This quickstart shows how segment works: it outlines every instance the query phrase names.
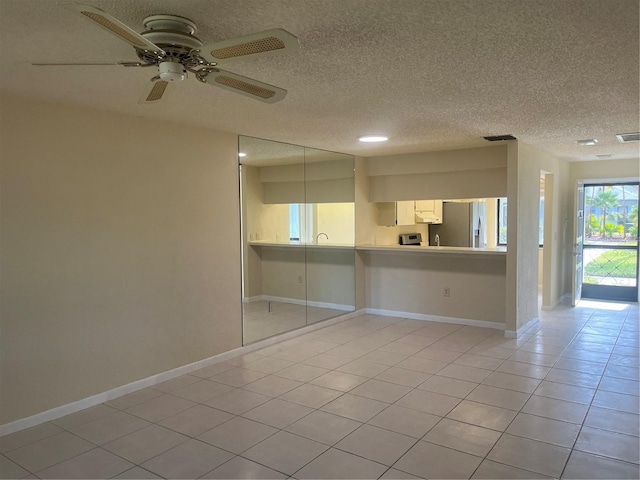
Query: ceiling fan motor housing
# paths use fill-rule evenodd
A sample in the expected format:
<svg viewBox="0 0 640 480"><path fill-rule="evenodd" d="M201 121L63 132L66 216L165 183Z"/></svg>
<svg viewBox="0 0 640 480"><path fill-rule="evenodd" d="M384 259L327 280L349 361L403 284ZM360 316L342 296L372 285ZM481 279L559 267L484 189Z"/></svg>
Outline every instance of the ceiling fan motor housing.
<svg viewBox="0 0 640 480"><path fill-rule="evenodd" d="M155 53L136 47L137 56L145 63L159 65L164 61L181 63L187 67L195 68L198 64L198 60L191 54L193 50L202 47L202 41L194 35L198 31L195 23L186 18L173 15L153 15L145 19L143 23L146 30L140 34L144 39L160 47L163 51L163 55L159 56ZM183 80L176 78L168 81L176 81ZM162 78L163 69L159 69Z"/></svg>
<svg viewBox="0 0 640 480"><path fill-rule="evenodd" d="M165 81L172 82L181 81L186 78L186 72L184 68L180 63L167 61L169 62L161 62L158 66L160 79Z"/></svg>

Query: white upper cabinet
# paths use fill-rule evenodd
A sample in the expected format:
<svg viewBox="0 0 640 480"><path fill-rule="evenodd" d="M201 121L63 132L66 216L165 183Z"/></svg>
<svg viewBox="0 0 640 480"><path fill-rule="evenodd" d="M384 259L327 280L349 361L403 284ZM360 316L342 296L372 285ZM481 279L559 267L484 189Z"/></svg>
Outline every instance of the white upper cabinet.
<svg viewBox="0 0 640 480"><path fill-rule="evenodd" d="M420 223L426 223L441 224L443 216L442 214L443 208L443 204L442 200L419 200L415 202L415 212L417 216L423 219Z"/></svg>
<svg viewBox="0 0 640 480"><path fill-rule="evenodd" d="M378 213L378 225L383 226L390 226L415 225L415 201L400 201L398 202L383 202L377 203Z"/></svg>

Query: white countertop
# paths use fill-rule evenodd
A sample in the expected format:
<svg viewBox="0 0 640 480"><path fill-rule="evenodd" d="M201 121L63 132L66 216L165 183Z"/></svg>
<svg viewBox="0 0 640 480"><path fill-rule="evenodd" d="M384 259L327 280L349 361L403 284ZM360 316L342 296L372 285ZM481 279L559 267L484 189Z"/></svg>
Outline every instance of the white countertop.
<svg viewBox="0 0 640 480"><path fill-rule="evenodd" d="M409 253L432 254L480 255L502 257L506 255L506 247L480 248L443 246L411 245L401 245L397 244L383 245L364 244L355 246L351 244L327 243L313 244L296 242L249 241L249 245L253 247L301 248L322 249L354 249L362 251L369 251L387 253Z"/></svg>
<svg viewBox="0 0 640 480"><path fill-rule="evenodd" d="M352 244L328 243L322 243L316 244L297 242L282 242L260 241L250 241L249 244L254 247L272 247L295 248L306 247L304 248L325 249L353 249L355 246Z"/></svg>
<svg viewBox="0 0 640 480"><path fill-rule="evenodd" d="M390 252L432 254L446 254L469 255L477 255L501 257L506 255L507 247L485 247L481 248L465 247L441 246L411 245L400 245L396 244L388 245L380 245L367 244L355 246L357 250L380 252Z"/></svg>

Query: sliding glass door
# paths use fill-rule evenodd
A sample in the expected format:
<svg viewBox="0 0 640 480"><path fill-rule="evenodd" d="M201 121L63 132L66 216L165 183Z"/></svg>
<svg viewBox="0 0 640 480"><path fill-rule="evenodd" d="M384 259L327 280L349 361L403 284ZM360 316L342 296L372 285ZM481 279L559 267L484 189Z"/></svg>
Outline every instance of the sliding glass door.
<svg viewBox="0 0 640 480"><path fill-rule="evenodd" d="M582 297L609 300L632 301L638 301L638 182L621 184L608 183L584 184L584 232Z"/></svg>

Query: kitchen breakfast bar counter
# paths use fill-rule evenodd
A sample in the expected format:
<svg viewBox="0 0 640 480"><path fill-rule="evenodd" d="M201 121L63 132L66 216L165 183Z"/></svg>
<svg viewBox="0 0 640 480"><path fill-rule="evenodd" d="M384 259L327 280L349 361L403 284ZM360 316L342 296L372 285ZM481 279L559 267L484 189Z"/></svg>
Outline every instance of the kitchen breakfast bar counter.
<svg viewBox="0 0 640 480"><path fill-rule="evenodd" d="M396 245L356 245L356 253L365 268L364 282L367 310L372 313L498 329L504 329L506 320L506 247L484 248L414 245Z"/></svg>
<svg viewBox="0 0 640 480"><path fill-rule="evenodd" d="M331 244L313 244L263 241L248 242L259 258L260 275L266 278L297 278L299 265L307 265L307 274L321 270L335 284L348 277L343 269L353 265L353 256L355 251L357 268L361 273L360 286L367 312L399 317L504 329L506 318L506 247L484 248L415 245ZM264 295L288 296L281 292L262 291ZM310 291L314 291L312 278L316 277L315 273L308 279ZM353 290L353 286L340 286L341 291Z"/></svg>
<svg viewBox="0 0 640 480"><path fill-rule="evenodd" d="M486 256L500 258L505 258L507 250L506 247L486 247L482 248L470 247L437 246L415 245L400 245L396 244L388 245L381 245L365 244L356 246L356 250L384 253L408 253L446 255L460 255L465 256L469 255L478 256Z"/></svg>
<svg viewBox="0 0 640 480"><path fill-rule="evenodd" d="M338 249L342 250L349 249L354 250L354 244L326 243L313 243L291 242L281 242L259 241L250 241L249 245L253 247L289 248L302 248L325 249Z"/></svg>
<svg viewBox="0 0 640 480"><path fill-rule="evenodd" d="M409 253L430 254L453 255L465 255L503 257L506 255L506 247L480 248L444 246L406 245L390 244L392 245L382 245L364 244L360 245L333 243L270 242L269 241L250 241L249 244L253 247L290 248L338 249L355 249L360 251L364 251L396 253Z"/></svg>

